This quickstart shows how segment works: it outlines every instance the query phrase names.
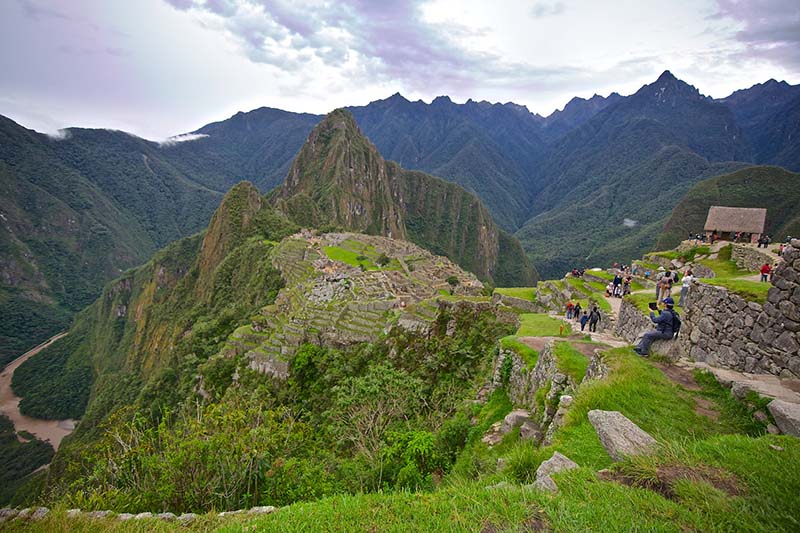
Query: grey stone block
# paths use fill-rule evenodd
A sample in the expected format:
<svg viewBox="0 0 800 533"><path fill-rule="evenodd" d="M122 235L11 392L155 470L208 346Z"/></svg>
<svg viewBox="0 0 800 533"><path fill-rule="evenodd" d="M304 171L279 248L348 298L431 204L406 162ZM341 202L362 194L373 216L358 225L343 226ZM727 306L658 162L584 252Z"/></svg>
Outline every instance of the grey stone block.
<svg viewBox="0 0 800 533"><path fill-rule="evenodd" d="M792 403L776 399L769 403L767 407L781 432L800 438L800 404Z"/></svg>
<svg viewBox="0 0 800 533"><path fill-rule="evenodd" d="M657 444L656 440L619 412L611 411L591 410L588 414L589 421L595 429L602 444L611 457L618 461L629 455L642 455L653 451Z"/></svg>

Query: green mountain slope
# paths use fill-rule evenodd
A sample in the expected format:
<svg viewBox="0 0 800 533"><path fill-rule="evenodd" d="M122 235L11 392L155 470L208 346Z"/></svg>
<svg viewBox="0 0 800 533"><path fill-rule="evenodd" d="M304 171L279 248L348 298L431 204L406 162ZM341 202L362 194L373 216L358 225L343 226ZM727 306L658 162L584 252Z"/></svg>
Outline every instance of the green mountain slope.
<svg viewBox="0 0 800 533"><path fill-rule="evenodd" d="M421 101L411 102L396 93L390 98L373 102L366 106L346 108L352 113L363 132L374 143L383 156L400 164L403 168L423 171L456 183L479 196L498 224L505 229L513 231L524 222L530 193L527 183L545 148L541 135L542 118L530 113L527 108L510 103L504 105L470 101L463 104L456 104L446 97L438 97L429 105Z"/></svg>
<svg viewBox="0 0 800 533"><path fill-rule="evenodd" d="M538 171L537 178L540 189L532 205L531 218L516 234L539 271L549 277L558 277L571 268L616 261L630 261L652 246L656 234L674 205L691 185L707 177L733 170L742 165L723 162L749 156L749 146L742 140L731 110L698 94L697 90L666 72L656 82L644 87L634 95L608 107L555 144Z"/></svg>
<svg viewBox="0 0 800 533"><path fill-rule="evenodd" d="M658 238L657 249L664 250L673 248L690 233L696 233L702 230L710 206L716 205L735 207L767 207L766 232L776 240L782 240L788 235L795 236L800 234L800 174L791 172L779 167L755 166L745 168L732 173L710 178L700 182L690 189L677 204Z"/></svg>
<svg viewBox="0 0 800 533"><path fill-rule="evenodd" d="M272 201L298 223L315 227L334 227L409 240L435 253L445 255L479 276L502 285L529 285L536 280L535 274L524 256L511 246L500 247L500 231L478 198L456 185L417 171L406 171L393 161L385 161L367 138L362 135L351 114L343 110L337 110L328 115L312 132L293 164L282 187L275 191ZM517 261L520 265L513 276L508 268L502 269L498 278L498 265Z"/></svg>
<svg viewBox="0 0 800 533"><path fill-rule="evenodd" d="M221 197L219 193L207 189L185 177L159 156L157 145L122 133L103 130L68 130L65 139L56 140L21 127L8 119L0 117L0 249L0 313L4 318L0 327L0 365L65 327L73 314L93 300L106 282L124 269L145 261L155 250L169 242L200 229Z"/></svg>

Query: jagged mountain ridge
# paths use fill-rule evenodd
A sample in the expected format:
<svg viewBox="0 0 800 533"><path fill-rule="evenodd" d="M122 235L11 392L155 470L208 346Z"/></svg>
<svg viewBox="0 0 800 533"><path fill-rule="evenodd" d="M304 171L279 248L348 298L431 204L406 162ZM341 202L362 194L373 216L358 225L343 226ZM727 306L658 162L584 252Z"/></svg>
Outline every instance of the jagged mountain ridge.
<svg viewBox="0 0 800 533"><path fill-rule="evenodd" d="M665 72L657 81L601 111L555 144L538 170L536 182L540 189L532 205L531 218L516 234L543 276L556 276L571 268L634 258L641 250L651 247L670 211L689 187L703 178L741 168L744 164L727 162L748 159L751 150L736 125L734 114L726 107L703 96L693 87Z"/></svg>
<svg viewBox="0 0 800 533"><path fill-rule="evenodd" d="M162 244L203 227L223 192L241 179L251 179L264 193L284 179L292 160L320 116L263 108L200 128L192 141L153 143L119 132L74 128L57 141L4 120L3 155L7 181L2 212L14 227L14 240L3 247L5 301L16 303L3 314L26 327L9 326L2 334L15 353L36 343L21 337L43 338L65 323L74 311L52 303L67 294L84 294L82 306L98 292L103 282L126 268L143 261ZM597 127L591 122L603 114L628 113L636 96L574 99L563 110L543 119L521 106L470 101L460 105L441 97L433 103L411 102L399 95L352 109L362 129L389 159L398 159L404 167L423 170L461 184L480 197L500 226L513 231L534 215L554 220L567 211L560 198L570 198L571 205L590 205L597 190L591 179L596 167L605 163L597 153L606 144L594 144ZM800 103L797 86L768 81L715 102L731 109L744 137L741 143L725 143L719 133L731 128L721 112L697 129L666 126L668 141L655 143L654 151L671 142L715 161L730 158L800 170ZM647 118L663 125L675 108L663 101L661 117L640 111L621 121L617 133L630 126L630 144L615 145L636 152L636 137L650 134L639 119ZM546 272L575 260L566 257L557 264L544 257L530 239L548 238L540 223L530 223L520 233L532 258ZM20 190L24 180L7 171L20 165L64 178L62 188L53 180ZM635 257L651 245L645 237L627 232L612 238L621 245L615 253ZM43 245L41 230L59 226L62 236L70 235L76 224L83 228L80 239L66 246L58 239ZM583 247L584 236L563 235L545 251L549 255ZM684 109L715 103L688 86L677 85L675 93L690 102ZM673 175L666 166L662 177L685 188L705 175ZM568 148L586 142L581 158L592 172L584 171ZM571 116L572 126L556 140L548 132ZM619 215L601 219L604 230L621 225ZM646 180L651 175L629 168L630 181ZM678 190L659 202L658 209L680 198ZM585 208L572 211L569 220L587 216ZM86 249L100 253L104 258L87 260ZM655 100L653 83L641 100ZM75 202L76 195L93 200ZM644 145L654 145L651 140L640 138ZM89 183L76 183L76 174ZM663 80L670 88L678 81Z"/></svg>
<svg viewBox="0 0 800 533"><path fill-rule="evenodd" d="M478 198L460 187L421 172L404 170L397 162L384 160L376 148L360 131L352 115L344 110L336 110L330 114L314 129L292 165L284 183L272 196L272 202L299 224L314 227L333 227L409 240L435 253L447 256L484 279L490 279L502 284L520 284L535 283L536 275L519 247L508 236L502 247L500 232L489 213ZM510 276L497 266L502 263L517 263L519 275Z"/></svg>

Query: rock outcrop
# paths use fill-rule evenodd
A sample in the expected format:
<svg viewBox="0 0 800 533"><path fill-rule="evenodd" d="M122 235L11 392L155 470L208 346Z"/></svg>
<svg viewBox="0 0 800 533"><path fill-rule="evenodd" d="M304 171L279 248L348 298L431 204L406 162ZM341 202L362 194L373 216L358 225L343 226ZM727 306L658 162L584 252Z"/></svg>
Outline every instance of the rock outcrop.
<svg viewBox="0 0 800 533"><path fill-rule="evenodd" d="M536 472L536 478L532 486L536 489L551 492L556 492L558 488L551 475L562 471L577 468L580 466L564 455L556 451L551 458L541 463Z"/></svg>
<svg viewBox="0 0 800 533"><path fill-rule="evenodd" d="M773 417L777 426L782 433L795 436L800 438L800 404L788 402L776 399L769 403L767 407Z"/></svg>
<svg viewBox="0 0 800 533"><path fill-rule="evenodd" d="M587 417L595 429L602 444L608 453L614 460L619 461L627 456L647 454L655 448L657 441L651 436L618 411L590 410Z"/></svg>

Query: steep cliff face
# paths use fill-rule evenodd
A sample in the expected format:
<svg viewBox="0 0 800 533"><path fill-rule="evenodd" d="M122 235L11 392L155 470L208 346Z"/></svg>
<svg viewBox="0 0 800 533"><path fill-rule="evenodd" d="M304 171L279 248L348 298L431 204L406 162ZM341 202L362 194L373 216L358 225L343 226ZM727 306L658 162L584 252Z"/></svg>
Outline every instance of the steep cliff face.
<svg viewBox="0 0 800 533"><path fill-rule="evenodd" d="M460 187L421 172L404 170L396 163L384 160L373 145L361 133L352 116L345 110L336 110L327 116L313 131L292 165L285 182L272 196L271 201L298 224L316 227L333 227L409 240L435 253L445 255L482 278L511 285L530 285L538 277L519 246L501 246L500 232L485 207L477 197ZM496 275L500 264L518 263L522 267L515 269L503 268L501 277Z"/></svg>

